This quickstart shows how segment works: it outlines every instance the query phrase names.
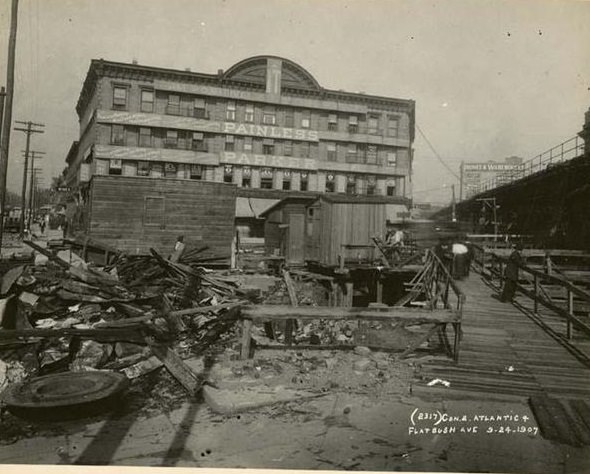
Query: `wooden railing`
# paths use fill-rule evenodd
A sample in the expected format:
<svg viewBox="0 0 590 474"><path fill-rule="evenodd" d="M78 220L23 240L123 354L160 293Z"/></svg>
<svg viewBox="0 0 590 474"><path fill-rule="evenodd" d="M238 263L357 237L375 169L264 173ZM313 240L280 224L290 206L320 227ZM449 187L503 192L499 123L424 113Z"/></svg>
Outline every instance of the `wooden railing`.
<svg viewBox="0 0 590 474"><path fill-rule="evenodd" d="M517 287L519 291L533 300L533 313L538 316L540 304L565 319L565 336L568 340L572 339L574 327L583 332L590 336L590 325L588 319L577 314L581 312L575 310L582 308L590 308L590 293L558 275L550 274L545 271L533 268L525 264L519 264L520 275ZM504 271L509 257L486 251L480 247L474 245L474 260L481 269L483 274L493 283L496 279L501 286L505 278ZM557 298L556 295L562 295L562 298Z"/></svg>
<svg viewBox="0 0 590 474"><path fill-rule="evenodd" d="M465 295L452 277L446 265L437 257L433 251L429 249L426 253L424 268L408 283L409 291L401 300L396 303L396 306L403 306L407 304L422 305L430 309L436 309L440 306L445 309L451 309L462 315L463 306L465 301Z"/></svg>

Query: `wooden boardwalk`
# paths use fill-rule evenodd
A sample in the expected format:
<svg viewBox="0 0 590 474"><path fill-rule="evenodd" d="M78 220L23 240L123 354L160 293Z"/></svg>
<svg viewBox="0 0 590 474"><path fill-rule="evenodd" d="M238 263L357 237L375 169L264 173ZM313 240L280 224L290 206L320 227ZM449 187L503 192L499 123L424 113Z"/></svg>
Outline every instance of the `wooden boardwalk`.
<svg viewBox="0 0 590 474"><path fill-rule="evenodd" d="M488 396L494 398L508 395L527 397L535 395L551 396L561 399L590 399L590 368L578 360L562 345L536 322L532 312L532 301L523 295L516 297L515 304L503 303L492 296L498 293L478 274L473 272L467 279L458 282L467 298L464 309L462 329L464 334L461 344L459 363L448 360L434 360L423 363L420 375L414 386L418 393L435 393L453 395L475 395L484 399ZM543 318L555 327L566 323L548 314L548 310L544 310ZM431 388L425 384L437 378L450 382L450 387L435 386ZM587 345L583 342L578 346L586 349Z"/></svg>

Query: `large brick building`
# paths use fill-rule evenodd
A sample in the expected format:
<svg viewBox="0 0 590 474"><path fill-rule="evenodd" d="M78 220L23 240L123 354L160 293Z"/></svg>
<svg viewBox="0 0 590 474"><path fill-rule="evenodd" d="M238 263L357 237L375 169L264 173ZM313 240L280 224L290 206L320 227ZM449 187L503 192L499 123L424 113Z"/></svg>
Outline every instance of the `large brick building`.
<svg viewBox="0 0 590 474"><path fill-rule="evenodd" d="M77 104L81 133L67 156L67 184L80 192L94 175L114 175L213 181L237 184L239 196L279 198L285 195L329 192L391 196L393 201L403 202L410 193L415 106L414 101L323 89L307 70L289 60L271 56L257 56L239 62L226 71L208 74L99 60L92 61Z"/></svg>

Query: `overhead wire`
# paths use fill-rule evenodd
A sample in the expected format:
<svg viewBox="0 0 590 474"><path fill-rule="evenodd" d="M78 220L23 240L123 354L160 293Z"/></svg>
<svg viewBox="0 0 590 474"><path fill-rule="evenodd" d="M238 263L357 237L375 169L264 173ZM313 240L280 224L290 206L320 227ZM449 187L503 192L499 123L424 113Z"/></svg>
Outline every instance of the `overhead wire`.
<svg viewBox="0 0 590 474"><path fill-rule="evenodd" d="M418 124L416 122L416 127L419 132L428 145L432 152L433 152L435 156L438 160L447 170L451 174L458 180L460 180L459 176L441 157L432 144L428 139Z"/></svg>

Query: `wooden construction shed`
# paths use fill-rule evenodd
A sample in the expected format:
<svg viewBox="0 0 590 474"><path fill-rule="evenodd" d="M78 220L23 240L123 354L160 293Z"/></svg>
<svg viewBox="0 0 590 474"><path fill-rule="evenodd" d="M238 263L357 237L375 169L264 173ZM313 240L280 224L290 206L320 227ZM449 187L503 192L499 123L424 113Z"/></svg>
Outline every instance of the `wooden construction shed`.
<svg viewBox="0 0 590 474"><path fill-rule="evenodd" d="M290 197L282 200L260 216L265 218L265 245L267 253L284 256L287 264L295 265L310 261L329 266L339 264L341 255L347 260L368 262L378 258L372 237L384 237L386 232L387 206L400 206L400 198L379 196L365 196L334 194L325 194L320 196L311 197Z"/></svg>
<svg viewBox="0 0 590 474"><path fill-rule="evenodd" d="M235 232L236 185L223 183L169 179L155 180L151 178L112 176L93 176L84 207L83 231L90 237L128 253L137 254L149 253L151 246L166 255L172 251L177 237L183 234L187 248L209 246L208 254L226 256L229 264Z"/></svg>
<svg viewBox="0 0 590 474"><path fill-rule="evenodd" d="M318 197L286 197L261 214L261 217L265 218L264 232L265 240L265 249L268 255L279 255L285 257L285 263L292 265L299 265L303 264L306 258L304 248L304 244L307 207L315 201Z"/></svg>
<svg viewBox="0 0 590 474"><path fill-rule="evenodd" d="M377 196L329 195L323 195L307 207L306 215L305 250L306 260L318 262L323 265L339 265L341 255L345 260L368 261L379 257L374 246L373 237L384 237L386 233L386 223L387 217L386 208L387 204L400 204L392 198Z"/></svg>

